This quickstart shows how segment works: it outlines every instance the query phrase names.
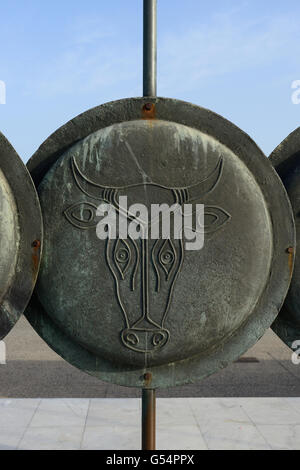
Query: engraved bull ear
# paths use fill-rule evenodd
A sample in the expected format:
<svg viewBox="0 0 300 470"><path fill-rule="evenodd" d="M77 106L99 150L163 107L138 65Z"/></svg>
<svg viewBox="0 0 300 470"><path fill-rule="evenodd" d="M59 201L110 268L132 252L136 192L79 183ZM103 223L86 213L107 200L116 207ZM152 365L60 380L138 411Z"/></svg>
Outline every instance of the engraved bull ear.
<svg viewBox="0 0 300 470"><path fill-rule="evenodd" d="M192 220L196 218L196 227L188 227L186 228L192 232L196 232L208 234L212 234L222 228L231 219L231 215L227 211L220 207L214 206L209 206L205 205L204 212L204 225L201 225L201 221L198 221L196 211L194 207L191 210ZM223 160L221 156L214 170L209 174L207 178L194 185L178 190L177 189L178 197L181 196L181 200L186 203L190 203L197 200L213 191L216 187L221 178L223 167ZM185 215L189 214L185 209Z"/></svg>
<svg viewBox="0 0 300 470"><path fill-rule="evenodd" d="M185 187L186 188L181 188L183 201L189 203L199 199L205 195L211 192L217 185L220 179L222 173L223 167L223 158L221 157L218 162L216 168L203 180L191 186Z"/></svg>
<svg viewBox="0 0 300 470"><path fill-rule="evenodd" d="M197 212L194 207L191 211L185 210L185 216L190 216L192 222L191 226L186 226L186 229L194 233L199 233L212 234L220 229L231 220L231 215L227 211L220 207L216 206L211 206L205 205L204 210L204 221L198 220L197 217L198 216Z"/></svg>

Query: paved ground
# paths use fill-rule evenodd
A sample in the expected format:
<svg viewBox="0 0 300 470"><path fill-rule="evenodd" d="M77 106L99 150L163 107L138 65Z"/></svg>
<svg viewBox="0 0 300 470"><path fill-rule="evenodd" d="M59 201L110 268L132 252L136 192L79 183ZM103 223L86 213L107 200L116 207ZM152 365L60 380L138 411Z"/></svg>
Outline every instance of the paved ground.
<svg viewBox="0 0 300 470"><path fill-rule="evenodd" d="M0 365L0 397L25 398L63 398L139 397L140 393L138 390L106 384L78 370L64 361L49 348L39 337L23 316L15 327L5 340L7 348L7 365ZM300 397L300 367L291 363L291 351L269 330L264 337L245 355L248 360L257 362L238 362L198 384L167 390L158 391L158 396L167 397Z"/></svg>
<svg viewBox="0 0 300 470"><path fill-rule="evenodd" d="M300 449L300 398L174 398L157 400L157 448L162 450L249 449ZM3 399L0 402L0 450L17 449L43 450L71 449L140 450L140 400L135 399Z"/></svg>

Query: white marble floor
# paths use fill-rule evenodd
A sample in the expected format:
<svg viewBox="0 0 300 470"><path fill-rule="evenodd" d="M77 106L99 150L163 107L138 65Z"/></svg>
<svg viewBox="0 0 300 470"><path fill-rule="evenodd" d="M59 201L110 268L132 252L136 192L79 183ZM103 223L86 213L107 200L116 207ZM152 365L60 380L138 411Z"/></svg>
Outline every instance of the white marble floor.
<svg viewBox="0 0 300 470"><path fill-rule="evenodd" d="M228 449L300 449L300 398L166 398L157 400L157 448L165 450ZM138 450L140 446L140 400L136 399L104 399L0 399L0 449L73 449Z"/></svg>

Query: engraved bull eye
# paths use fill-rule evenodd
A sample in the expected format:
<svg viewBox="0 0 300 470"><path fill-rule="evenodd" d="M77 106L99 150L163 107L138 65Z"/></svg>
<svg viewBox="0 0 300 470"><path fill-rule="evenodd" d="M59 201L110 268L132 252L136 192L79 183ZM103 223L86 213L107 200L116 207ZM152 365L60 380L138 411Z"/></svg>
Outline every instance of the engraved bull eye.
<svg viewBox="0 0 300 470"><path fill-rule="evenodd" d="M163 244L159 252L158 257L159 262L161 266L164 270L167 276L167 280L174 267L176 260L176 252L174 247L173 244L170 239L167 239Z"/></svg>
<svg viewBox="0 0 300 470"><path fill-rule="evenodd" d="M116 260L120 263L126 263L128 261L129 257L129 253L127 249L119 249L116 254Z"/></svg>
<svg viewBox="0 0 300 470"><path fill-rule="evenodd" d="M117 268L120 274L122 279L124 279L124 276L130 264L131 258L132 256L130 247L126 241L121 239L118 239L115 246L114 253L114 260Z"/></svg>
<svg viewBox="0 0 300 470"><path fill-rule="evenodd" d="M80 229L88 229L93 228L97 226L97 222L96 217L97 206L89 202L81 202L72 205L63 212L67 220L74 226Z"/></svg>
<svg viewBox="0 0 300 470"><path fill-rule="evenodd" d="M174 262L174 254L170 251L166 251L161 254L160 259L161 263L165 265L168 265Z"/></svg>

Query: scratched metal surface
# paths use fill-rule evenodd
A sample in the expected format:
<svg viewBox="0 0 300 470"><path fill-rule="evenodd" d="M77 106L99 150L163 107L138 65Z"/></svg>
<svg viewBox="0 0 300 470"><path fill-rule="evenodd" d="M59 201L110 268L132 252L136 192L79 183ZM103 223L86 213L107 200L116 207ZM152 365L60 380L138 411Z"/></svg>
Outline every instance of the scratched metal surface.
<svg viewBox="0 0 300 470"><path fill-rule="evenodd" d="M42 230L41 212L35 188L28 171L20 158L4 136L0 132L0 339L4 338L14 325L26 307L34 287L38 272L41 246ZM38 240L38 246L32 246L32 242Z"/></svg>
<svg viewBox="0 0 300 470"><path fill-rule="evenodd" d="M282 304L289 285L292 265L287 249L294 246L294 223L288 199L280 180L270 163L249 137L225 119L205 109L176 100L136 98L105 104L75 118L52 135L33 156L28 165L38 189L43 214L45 231L44 250L37 287L26 314L32 325L53 349L72 364L104 380L130 386L168 387L185 383L191 383L212 373L236 359L259 339L274 320ZM129 204L142 203L149 207L151 203L197 202L206 204L205 246L201 251L186 251L184 244L175 239L142 242L117 240L113 242L100 241L96 235L96 208L103 200L117 205L118 195L127 195ZM145 384L144 374L151 372L151 380Z"/></svg>
<svg viewBox="0 0 300 470"><path fill-rule="evenodd" d="M298 128L288 136L270 155L270 159L282 180L290 199L295 219L297 246L299 246L300 240L300 128ZM279 337L291 348L294 341L300 341L300 264L299 255L296 251L294 270L291 285L282 309L272 327ZM293 349L298 349L298 345Z"/></svg>

